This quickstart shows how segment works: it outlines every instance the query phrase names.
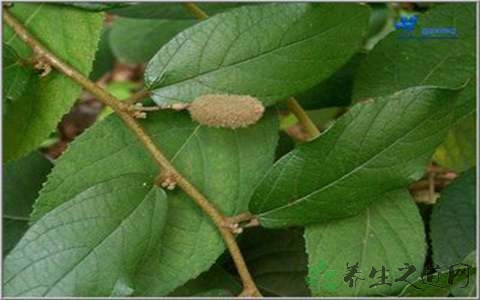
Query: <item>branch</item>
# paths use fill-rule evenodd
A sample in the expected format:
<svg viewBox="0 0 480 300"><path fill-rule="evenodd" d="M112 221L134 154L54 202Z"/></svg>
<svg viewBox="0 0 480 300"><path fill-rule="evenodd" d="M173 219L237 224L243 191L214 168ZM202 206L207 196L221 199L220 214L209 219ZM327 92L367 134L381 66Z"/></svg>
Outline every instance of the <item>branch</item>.
<svg viewBox="0 0 480 300"><path fill-rule="evenodd" d="M310 137L310 139L316 138L316 137L320 135L320 132L316 126L310 118L305 111L300 105L294 98L290 98L287 102L287 106L290 111L294 114L300 123L306 131Z"/></svg>
<svg viewBox="0 0 480 300"><path fill-rule="evenodd" d="M21 221L30 221L30 218L21 216L11 215L7 214L3 214L3 218L12 220Z"/></svg>
<svg viewBox="0 0 480 300"><path fill-rule="evenodd" d="M138 92L137 92L131 96L127 99L123 101L124 103L133 104L140 102L146 98L149 97L151 92L148 90L142 90Z"/></svg>
<svg viewBox="0 0 480 300"><path fill-rule="evenodd" d="M251 277L234 236L231 231L224 227L225 221L225 216L221 213L191 183L179 173L159 149L141 126L128 111L129 104L123 103L110 94L105 90L91 81L77 70L64 62L54 54L47 49L34 37L30 34L26 28L9 13L7 9L4 9L3 16L4 20L15 32L32 50L35 55L80 85L116 112L126 125L137 137L146 149L152 156L163 172L170 174L175 180L177 185L197 203L201 208L212 220L220 232L230 253L236 265L244 287L244 291L247 296L260 295Z"/></svg>
<svg viewBox="0 0 480 300"><path fill-rule="evenodd" d="M260 226L260 222L257 216L253 215L249 212L245 212L231 217L227 217L225 220L225 226L229 228L235 233L242 233L244 228Z"/></svg>
<svg viewBox="0 0 480 300"><path fill-rule="evenodd" d="M240 276L243 286L243 290L240 296L243 297L260 297L262 296L259 291L249 272L242 255L235 240L231 241L224 240L228 243L229 242L236 245L234 246L239 250L234 252L230 251L230 252L234 261ZM188 11L199 20L204 20L208 18L208 15L194 3L187 2L182 4L187 11ZM230 222L229 222L228 218L223 218L223 226L219 226L222 228L229 227Z"/></svg>
<svg viewBox="0 0 480 300"><path fill-rule="evenodd" d="M199 20L204 20L208 18L208 15L194 3L182 3L182 4L187 11Z"/></svg>

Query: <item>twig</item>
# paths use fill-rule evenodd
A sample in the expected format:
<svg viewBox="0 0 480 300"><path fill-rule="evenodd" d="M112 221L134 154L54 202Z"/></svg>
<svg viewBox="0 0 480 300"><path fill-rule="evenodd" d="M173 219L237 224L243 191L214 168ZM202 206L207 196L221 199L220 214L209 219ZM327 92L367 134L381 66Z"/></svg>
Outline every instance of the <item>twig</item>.
<svg viewBox="0 0 480 300"><path fill-rule="evenodd" d="M11 215L7 214L3 214L3 218L10 219L10 220L23 221L30 221L30 218L26 217Z"/></svg>
<svg viewBox="0 0 480 300"><path fill-rule="evenodd" d="M254 216L249 222L243 225L240 226L243 228L255 227L260 226L260 222L258 218L259 217Z"/></svg>
<svg viewBox="0 0 480 300"><path fill-rule="evenodd" d="M143 100L148 97L149 97L151 92L148 90L142 90L134 94L127 99L122 102L124 102L130 104L135 104L142 101Z"/></svg>
<svg viewBox="0 0 480 300"><path fill-rule="evenodd" d="M428 179L424 179L414 183L409 186L409 190L412 192L416 192L425 190L429 190L432 184L430 180ZM440 178L435 178L434 183L433 181L434 191L439 191L446 187L447 185L451 183L451 180L448 180Z"/></svg>
<svg viewBox="0 0 480 300"><path fill-rule="evenodd" d="M428 178L429 192L429 200L430 202L434 202L435 200L435 173L432 172L428 174Z"/></svg>
<svg viewBox="0 0 480 300"><path fill-rule="evenodd" d="M233 226L237 224L239 228L245 228L259 226L260 224L259 220L257 216L253 215L249 212L245 212L231 217L227 217L226 219L226 223L227 227Z"/></svg>
<svg viewBox="0 0 480 300"><path fill-rule="evenodd" d="M64 74L80 85L96 97L106 105L110 106L133 132L148 151L163 171L172 174L178 186L188 194L212 220L220 232L230 253L236 265L244 287L244 291L250 296L260 295L252 278L249 272L234 236L228 229L223 226L225 223L225 216L218 211L190 182L179 173L159 149L140 125L130 114L126 109L129 104L123 103L110 94L105 90L94 83L78 71L61 60L54 54L47 49L34 37L30 34L23 24L16 20L14 16L4 9L3 16L4 20L15 32L32 50L35 54L60 72Z"/></svg>
<svg viewBox="0 0 480 300"><path fill-rule="evenodd" d="M233 233L237 233L238 234L242 233L244 228L259 226L260 224L259 220L257 216L253 215L249 212L245 212L234 216L225 218L225 226L230 229Z"/></svg>
<svg viewBox="0 0 480 300"><path fill-rule="evenodd" d="M226 218L226 220L230 223L239 223L247 221L249 221L253 218L255 217L250 212L246 212L230 217Z"/></svg>
<svg viewBox="0 0 480 300"><path fill-rule="evenodd" d="M231 251L231 255L235 263L241 279L243 286L243 292L238 296L245 297L260 297L262 296L258 289L249 272L242 255L234 239L233 242L238 250L235 254ZM188 3L183 3L184 8L190 12L194 16L199 20L204 20L208 18L208 15L194 3L186 2ZM229 223L227 218L223 218L223 228L227 230L231 234L231 229L226 229L225 225Z"/></svg>
<svg viewBox="0 0 480 300"><path fill-rule="evenodd" d="M208 18L208 15L195 4L193 3L182 3L182 4L187 11L199 20L203 20Z"/></svg>
<svg viewBox="0 0 480 300"><path fill-rule="evenodd" d="M165 109L159 106L146 106L148 107L142 106L134 106L134 110L136 110L145 112L149 112L163 110Z"/></svg>
<svg viewBox="0 0 480 300"><path fill-rule="evenodd" d="M308 134L311 140L312 139L313 139L320 135L320 132L316 126L310 118L305 111L300 105L294 98L290 98L287 102L287 106L290 111L294 114L300 123Z"/></svg>
<svg viewBox="0 0 480 300"><path fill-rule="evenodd" d="M412 193L423 191L427 191L433 197L435 197L435 193L440 191L456 179L458 175L454 172L436 165L432 163L428 166L427 171L422 180L415 182L410 185L409 189Z"/></svg>

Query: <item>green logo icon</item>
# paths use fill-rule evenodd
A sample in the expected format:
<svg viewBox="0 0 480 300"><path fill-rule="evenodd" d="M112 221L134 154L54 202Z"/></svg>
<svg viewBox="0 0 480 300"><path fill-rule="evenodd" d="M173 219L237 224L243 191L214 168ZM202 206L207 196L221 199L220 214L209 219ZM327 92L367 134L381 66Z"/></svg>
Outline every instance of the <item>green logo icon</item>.
<svg viewBox="0 0 480 300"><path fill-rule="evenodd" d="M339 288L339 285L331 280L337 275L337 271L333 270L326 270L327 266L325 259L321 259L317 265L311 266L308 267L308 274L305 278L307 285L311 287L320 286L328 292L332 292Z"/></svg>

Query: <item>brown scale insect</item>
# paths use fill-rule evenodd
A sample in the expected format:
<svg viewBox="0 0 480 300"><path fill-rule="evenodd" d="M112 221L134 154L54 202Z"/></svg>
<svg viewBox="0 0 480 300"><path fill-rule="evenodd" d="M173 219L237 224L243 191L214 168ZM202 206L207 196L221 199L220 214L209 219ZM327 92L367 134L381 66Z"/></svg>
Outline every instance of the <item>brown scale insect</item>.
<svg viewBox="0 0 480 300"><path fill-rule="evenodd" d="M201 96L195 99L187 108L191 115L192 119L203 125L214 127L220 127L233 129L246 127L257 122L262 116L265 109L261 102L257 100L257 99L247 95L231 95L212 94Z"/></svg>

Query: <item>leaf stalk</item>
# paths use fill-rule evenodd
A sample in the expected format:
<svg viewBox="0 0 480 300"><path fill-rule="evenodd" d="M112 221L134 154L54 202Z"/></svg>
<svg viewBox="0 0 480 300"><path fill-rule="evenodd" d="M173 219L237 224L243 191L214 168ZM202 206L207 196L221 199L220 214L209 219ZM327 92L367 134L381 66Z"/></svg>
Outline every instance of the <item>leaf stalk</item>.
<svg viewBox="0 0 480 300"><path fill-rule="evenodd" d="M148 98L150 95L150 91L148 90L141 90L132 95L127 99L123 101L123 102L131 104L135 104L140 102L146 98Z"/></svg>
<svg viewBox="0 0 480 300"><path fill-rule="evenodd" d="M204 20L208 18L208 16L203 10L199 8L196 4L187 2L188 3L182 3L183 7L191 14L199 20Z"/></svg>
<svg viewBox="0 0 480 300"><path fill-rule="evenodd" d="M293 113L298 120L299 122L308 134L310 140L315 138L319 136L320 132L316 125L314 123L310 118L306 112L296 100L293 97L288 100L287 101L287 106L289 110Z"/></svg>

